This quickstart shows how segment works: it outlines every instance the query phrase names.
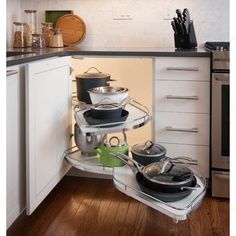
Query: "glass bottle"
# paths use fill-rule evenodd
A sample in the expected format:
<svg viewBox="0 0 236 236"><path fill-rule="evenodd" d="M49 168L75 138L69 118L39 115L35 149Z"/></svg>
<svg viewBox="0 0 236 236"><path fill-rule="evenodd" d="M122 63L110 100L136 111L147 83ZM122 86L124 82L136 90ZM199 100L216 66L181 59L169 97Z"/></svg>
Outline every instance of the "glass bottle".
<svg viewBox="0 0 236 236"><path fill-rule="evenodd" d="M49 47L55 47L57 48L64 47L62 35L61 30L59 28L55 28L53 31L53 32L50 38Z"/></svg>
<svg viewBox="0 0 236 236"><path fill-rule="evenodd" d="M26 23L25 28L26 36L27 46L30 47L31 47L32 41L32 34L36 33L36 17L37 11L35 10L24 10L25 14L25 19Z"/></svg>
<svg viewBox="0 0 236 236"><path fill-rule="evenodd" d="M24 29L25 23L19 22L13 22L14 26L14 35L13 44L13 48L23 48L27 47L26 39L25 28Z"/></svg>
<svg viewBox="0 0 236 236"><path fill-rule="evenodd" d="M32 49L42 49L46 47L44 36L43 34L32 34Z"/></svg>
<svg viewBox="0 0 236 236"><path fill-rule="evenodd" d="M42 27L42 32L44 36L46 45L47 48L49 45L51 35L52 37L53 31L53 23L51 22L47 22L45 23L41 23Z"/></svg>

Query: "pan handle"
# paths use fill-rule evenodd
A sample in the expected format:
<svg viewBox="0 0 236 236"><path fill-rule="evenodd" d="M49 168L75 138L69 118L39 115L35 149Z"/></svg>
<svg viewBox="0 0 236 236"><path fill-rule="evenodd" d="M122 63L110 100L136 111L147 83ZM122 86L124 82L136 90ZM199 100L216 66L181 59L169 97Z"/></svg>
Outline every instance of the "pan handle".
<svg viewBox="0 0 236 236"><path fill-rule="evenodd" d="M186 187L181 187L180 190L199 190L200 189L200 185L198 184L197 183L195 187L190 187L184 186Z"/></svg>
<svg viewBox="0 0 236 236"><path fill-rule="evenodd" d="M137 173L137 171L138 171L142 173L142 170L144 166L137 162L132 158L124 154L120 153L112 153L108 154L119 159L128 165L130 168L135 168ZM130 162L132 163L132 167L131 166Z"/></svg>

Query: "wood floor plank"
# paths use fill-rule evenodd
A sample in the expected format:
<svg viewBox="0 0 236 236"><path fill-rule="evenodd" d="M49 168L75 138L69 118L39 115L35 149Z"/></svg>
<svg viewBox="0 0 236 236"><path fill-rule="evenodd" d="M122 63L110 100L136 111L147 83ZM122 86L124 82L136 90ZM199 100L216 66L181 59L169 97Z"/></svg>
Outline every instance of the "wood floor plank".
<svg viewBox="0 0 236 236"><path fill-rule="evenodd" d="M7 232L7 236L92 236L143 236L147 235L174 236L229 236L229 201L221 199L206 197L201 205L196 211L192 213L188 220L177 223L179 224L174 223L172 219L153 209L129 197L115 189L111 180L82 178L74 177L65 177L47 197L40 205L31 216L22 216L16 222Z"/></svg>

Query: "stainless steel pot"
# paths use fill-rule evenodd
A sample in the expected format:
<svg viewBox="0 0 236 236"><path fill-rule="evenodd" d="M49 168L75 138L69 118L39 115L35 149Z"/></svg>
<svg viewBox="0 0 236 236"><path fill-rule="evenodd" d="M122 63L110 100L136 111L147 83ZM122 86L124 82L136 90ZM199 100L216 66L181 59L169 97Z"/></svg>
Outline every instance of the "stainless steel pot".
<svg viewBox="0 0 236 236"><path fill-rule="evenodd" d="M101 145L104 137L104 135L94 135L96 134L91 135L87 135L81 132L81 130L77 124L75 124L74 127L74 138L76 145L82 153L83 155L92 156L96 155L97 153L96 148Z"/></svg>

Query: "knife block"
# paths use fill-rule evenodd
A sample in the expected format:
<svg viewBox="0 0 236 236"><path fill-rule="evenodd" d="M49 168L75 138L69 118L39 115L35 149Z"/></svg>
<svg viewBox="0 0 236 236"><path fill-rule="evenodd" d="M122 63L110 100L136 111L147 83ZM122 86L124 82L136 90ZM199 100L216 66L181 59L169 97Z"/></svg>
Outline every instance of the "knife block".
<svg viewBox="0 0 236 236"><path fill-rule="evenodd" d="M197 41L194 28L193 21L191 21L189 25L189 33L187 34L174 34L175 46L175 48L180 49L192 49L197 47Z"/></svg>

